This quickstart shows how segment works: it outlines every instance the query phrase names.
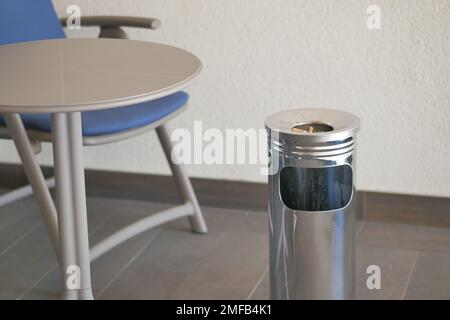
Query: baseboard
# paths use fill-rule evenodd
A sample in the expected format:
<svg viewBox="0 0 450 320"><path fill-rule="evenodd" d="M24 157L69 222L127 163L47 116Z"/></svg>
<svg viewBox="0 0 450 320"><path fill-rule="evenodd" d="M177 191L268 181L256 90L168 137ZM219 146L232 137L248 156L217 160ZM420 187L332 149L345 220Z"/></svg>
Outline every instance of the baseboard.
<svg viewBox="0 0 450 320"><path fill-rule="evenodd" d="M171 176L142 174L89 170L85 170L86 193L91 196L109 198L116 198L145 201L151 201L163 203L177 203L181 201L176 190L176 186ZM266 184L193 178L191 180L200 204L204 206L212 206L232 209L236 208L253 211L267 211L267 188ZM21 164L0 164L0 188L14 189L28 183ZM43 166L42 171L46 177L53 175L53 168Z"/></svg>
<svg viewBox="0 0 450 320"><path fill-rule="evenodd" d="M414 224L441 227L450 227L450 198L443 198L358 191L358 218L369 221ZM168 203L179 203L180 200L176 191L176 187L170 176L140 174L91 170L86 170L86 188L88 195L98 197L127 199ZM252 211L267 211L267 184L208 179L193 178L192 182L198 198L201 205ZM27 183L25 175L21 166L16 164L0 164L0 187L11 189L21 186ZM53 174L53 169L49 167L43 167L44 176L49 176Z"/></svg>

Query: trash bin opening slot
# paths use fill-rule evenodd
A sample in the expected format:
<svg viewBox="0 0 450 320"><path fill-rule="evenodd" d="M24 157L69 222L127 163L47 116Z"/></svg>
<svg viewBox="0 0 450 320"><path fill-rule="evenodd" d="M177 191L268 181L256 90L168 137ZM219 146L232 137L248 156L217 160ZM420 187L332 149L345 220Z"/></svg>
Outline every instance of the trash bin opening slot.
<svg viewBox="0 0 450 320"><path fill-rule="evenodd" d="M340 165L342 166L317 168L293 167L285 167L281 170L279 178L280 194L281 199L285 206L292 210L305 211L327 211L345 208L349 203L351 199L353 191L353 169L348 165Z"/></svg>

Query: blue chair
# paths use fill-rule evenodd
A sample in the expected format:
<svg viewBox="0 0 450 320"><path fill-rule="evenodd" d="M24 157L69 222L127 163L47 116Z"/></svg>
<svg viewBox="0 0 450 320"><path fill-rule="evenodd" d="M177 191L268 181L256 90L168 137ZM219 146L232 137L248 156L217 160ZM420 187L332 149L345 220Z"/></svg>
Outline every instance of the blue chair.
<svg viewBox="0 0 450 320"><path fill-rule="evenodd" d="M207 228L190 181L182 166L172 161L171 152L173 146L169 138L169 132L166 122L185 110L189 95L183 92L179 92L154 101L107 110L82 112L83 145L92 146L124 140L156 129L159 138L184 204L180 206L154 214L109 237L91 249L91 261L113 247L150 228L183 216L189 216L192 231L206 234ZM62 26L66 24L66 18L58 19L52 4L51 0L1 0L0 5L0 45L39 40L65 38L65 34ZM27 176L31 186L26 186L1 196L0 201L1 206L34 193L49 230L51 239L58 255L59 249L56 211L48 189L54 187L54 178L44 179L35 157L31 159L22 159L23 166L28 167ZM159 20L150 18L111 16L83 16L80 21L83 26L100 26L100 37L127 39L127 34L120 28L124 26L154 29L159 28ZM51 118L49 114L22 114L21 118L29 139L27 145L35 154L40 151L41 142L51 142ZM0 139L11 139L4 120L0 114ZM190 210L190 214L181 214L182 210L176 210L184 206Z"/></svg>

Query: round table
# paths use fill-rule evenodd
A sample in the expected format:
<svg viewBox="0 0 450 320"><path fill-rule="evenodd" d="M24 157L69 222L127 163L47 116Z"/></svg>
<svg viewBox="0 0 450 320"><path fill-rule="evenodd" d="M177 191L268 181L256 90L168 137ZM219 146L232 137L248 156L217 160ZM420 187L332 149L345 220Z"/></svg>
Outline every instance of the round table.
<svg viewBox="0 0 450 320"><path fill-rule="evenodd" d="M37 183L42 183L44 177L36 177L37 161L29 161L34 155L19 113L52 113L52 136L56 186L56 209L58 217L58 232L60 248L59 260L64 272L64 298L92 298L86 206L85 184L82 151L81 111L88 111L120 107L153 100L172 94L185 88L196 78L201 69L201 62L192 54L181 49L166 45L137 41L109 39L57 39L0 46L0 112L4 115L7 126L22 160L29 164L27 175L29 179L37 179Z"/></svg>

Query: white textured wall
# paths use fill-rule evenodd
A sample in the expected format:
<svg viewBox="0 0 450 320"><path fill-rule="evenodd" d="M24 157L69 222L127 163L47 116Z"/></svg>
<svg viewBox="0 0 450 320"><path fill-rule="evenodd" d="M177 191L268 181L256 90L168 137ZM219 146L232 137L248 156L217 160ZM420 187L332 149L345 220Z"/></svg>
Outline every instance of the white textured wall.
<svg viewBox="0 0 450 320"><path fill-rule="evenodd" d="M343 109L360 115L364 128L359 136L358 179L359 188L366 190L446 196L450 196L450 19L450 0L157 0L53 0L61 16L69 4L79 4L84 14L122 14L155 16L163 20L163 28L158 31L132 31L133 38L167 43L188 49L200 57L205 66L202 76L189 91L192 95L190 110L174 121L174 125L192 128L192 121L202 119L205 127L232 128L262 128L266 115L285 109L306 106L319 106ZM163 160L153 132L140 138L108 146L87 149L85 155L87 168L154 173L167 173L168 169ZM257 181L266 181L258 173L258 168L239 166L191 166L188 170L192 176ZM371 4L379 5L382 10L382 30L370 32L366 27L366 9ZM0 161L17 161L10 143L1 143ZM45 164L52 159L47 148L40 157Z"/></svg>

